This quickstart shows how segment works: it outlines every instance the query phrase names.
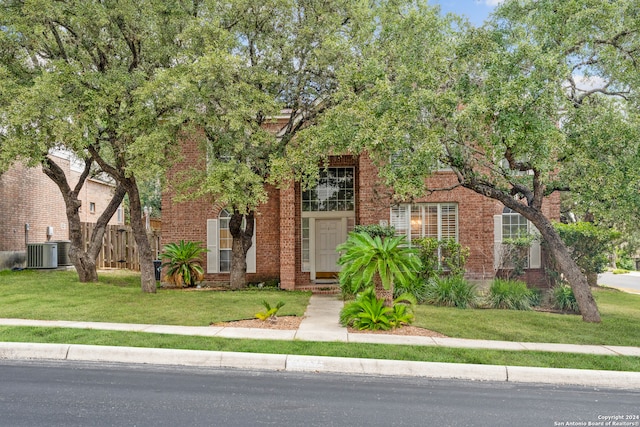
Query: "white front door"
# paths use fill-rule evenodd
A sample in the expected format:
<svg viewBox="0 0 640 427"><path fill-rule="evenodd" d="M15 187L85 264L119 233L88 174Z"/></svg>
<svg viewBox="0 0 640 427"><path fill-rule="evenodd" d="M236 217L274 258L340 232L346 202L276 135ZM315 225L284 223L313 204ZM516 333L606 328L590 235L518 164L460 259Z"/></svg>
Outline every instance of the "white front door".
<svg viewBox="0 0 640 427"><path fill-rule="evenodd" d="M346 240L346 233L344 229L342 219L315 219L316 228L315 233L315 254L316 260L315 265L316 277L321 278L325 278L334 277L336 273L340 271L340 267L337 262L339 257L336 247Z"/></svg>

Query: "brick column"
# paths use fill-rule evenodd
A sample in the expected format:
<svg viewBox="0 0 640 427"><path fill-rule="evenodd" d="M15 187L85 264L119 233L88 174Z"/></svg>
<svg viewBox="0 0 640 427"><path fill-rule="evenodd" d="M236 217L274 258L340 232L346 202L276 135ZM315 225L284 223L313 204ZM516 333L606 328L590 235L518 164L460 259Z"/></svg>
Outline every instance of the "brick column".
<svg viewBox="0 0 640 427"><path fill-rule="evenodd" d="M296 212L295 195L295 186L292 180L287 187L280 189L280 285L282 289L293 290L295 287L295 265L296 255L295 250L296 246L295 237L295 216Z"/></svg>

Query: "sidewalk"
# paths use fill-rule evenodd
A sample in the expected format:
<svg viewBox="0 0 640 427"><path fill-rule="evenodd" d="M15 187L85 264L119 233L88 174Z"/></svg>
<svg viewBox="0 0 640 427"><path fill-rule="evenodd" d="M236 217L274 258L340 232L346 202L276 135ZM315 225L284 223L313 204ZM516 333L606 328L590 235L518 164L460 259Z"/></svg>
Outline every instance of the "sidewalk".
<svg viewBox="0 0 640 427"><path fill-rule="evenodd" d="M640 389L640 373L630 372L596 371L458 364L303 356L213 352L181 350L152 349L56 344L0 343L0 359L54 359L104 361L134 363L188 364L227 367L273 369L293 371L332 372L385 375L402 375L479 380L550 383ZM344 304L338 297L329 295L313 295L310 300L305 316L297 330L282 330L209 326L201 327L84 322L13 319L0 319L0 325L13 326L37 326L110 330L231 338L243 338L277 340L325 341L432 346L500 350L562 352L617 356L631 356L640 357L640 347L515 342L426 337L382 334L350 333L338 324L339 312Z"/></svg>

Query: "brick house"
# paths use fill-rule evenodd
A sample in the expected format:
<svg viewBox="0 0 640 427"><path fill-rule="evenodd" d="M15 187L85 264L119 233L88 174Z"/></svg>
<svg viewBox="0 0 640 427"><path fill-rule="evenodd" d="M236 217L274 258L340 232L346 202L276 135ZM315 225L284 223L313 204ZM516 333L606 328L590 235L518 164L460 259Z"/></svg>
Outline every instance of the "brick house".
<svg viewBox="0 0 640 427"><path fill-rule="evenodd" d="M29 168L20 163L16 163L0 176L0 269L25 265L26 243L40 243L50 240L68 240L69 238L65 204L59 189L55 183L43 173L41 167ZM90 177L85 183L79 197L82 203L80 214L82 222L96 222L97 218L104 210L112 197L113 187L111 183ZM76 183L84 165L77 164L69 154L62 152L51 153L57 163L65 172L72 186ZM121 206L109 224L124 224L124 212Z"/></svg>
<svg viewBox="0 0 640 427"><path fill-rule="evenodd" d="M282 188L268 187L269 200L257 210L253 246L247 255L248 281L253 282L279 278L282 289L307 289L334 281L339 269L335 247L346 240L347 234L357 224L388 224L409 238L422 237L453 238L470 249L466 275L469 280L484 281L495 278L502 239L532 228L525 218L505 208L498 202L461 187L448 191L435 192L410 204L392 204L390 190L379 183L377 169L367 156L340 155L331 157L329 170L320 177L317 187L303 192L299 183L292 182ZM163 195L163 242L175 242L182 239L205 243L209 251L205 260L206 282L229 282L231 239L228 228L228 213L224 208L203 200L175 203L175 191L168 185ZM194 141L185 138L182 145L183 159L168 172L167 182L171 183L178 172L200 162L204 166L205 156ZM531 284L545 287L544 258L539 242L535 242L530 250L525 278ZM444 170L435 173L428 181L430 188L446 188L456 183L456 176L450 171ZM560 219L560 197L554 196L545 201L544 210L547 217Z"/></svg>

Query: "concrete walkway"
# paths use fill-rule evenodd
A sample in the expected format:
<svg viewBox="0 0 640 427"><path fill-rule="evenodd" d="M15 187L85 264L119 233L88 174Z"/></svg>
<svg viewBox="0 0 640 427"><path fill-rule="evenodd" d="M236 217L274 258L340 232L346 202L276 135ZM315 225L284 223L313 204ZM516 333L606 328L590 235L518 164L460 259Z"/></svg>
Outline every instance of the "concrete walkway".
<svg viewBox="0 0 640 427"><path fill-rule="evenodd" d="M440 363L302 356L153 349L57 344L0 343L0 359L43 359L88 360L135 363L187 364L226 367L272 369L293 371L334 372L385 375L402 375L499 381L532 382L640 389L640 372L596 371ZM640 347L538 343L462 339L380 334L350 333L337 322L343 303L338 297L330 295L312 295L305 316L297 330L282 330L209 326L201 327L61 321L14 319L0 319L0 325L55 327L125 331L230 338L371 343L524 351L528 350L618 356L640 357Z"/></svg>

